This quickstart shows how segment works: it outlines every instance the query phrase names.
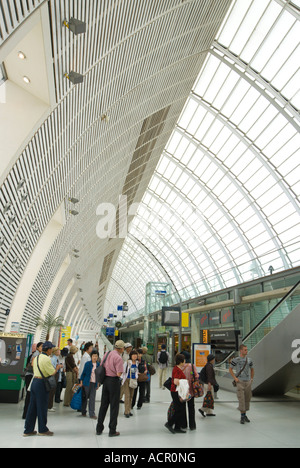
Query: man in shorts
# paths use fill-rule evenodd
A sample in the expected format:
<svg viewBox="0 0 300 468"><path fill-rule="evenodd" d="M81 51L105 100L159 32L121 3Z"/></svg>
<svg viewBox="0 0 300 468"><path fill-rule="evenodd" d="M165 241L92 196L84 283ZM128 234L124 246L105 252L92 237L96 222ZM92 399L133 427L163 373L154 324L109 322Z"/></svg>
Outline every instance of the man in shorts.
<svg viewBox="0 0 300 468"><path fill-rule="evenodd" d="M240 347L240 353L239 357L232 359L229 370L230 373L236 383L238 402L239 400L239 410L241 414L241 424L249 423L250 421L247 416L247 412L250 408L250 403L252 396L252 384L254 377L254 372L253 361L248 356L248 351L247 346L242 344Z"/></svg>

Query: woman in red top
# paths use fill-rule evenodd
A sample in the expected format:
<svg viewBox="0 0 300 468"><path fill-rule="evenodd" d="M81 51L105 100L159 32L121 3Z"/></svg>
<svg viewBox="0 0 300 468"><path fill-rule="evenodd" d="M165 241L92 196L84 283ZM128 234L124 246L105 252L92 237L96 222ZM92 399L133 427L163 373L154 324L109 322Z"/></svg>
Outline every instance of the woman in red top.
<svg viewBox="0 0 300 468"><path fill-rule="evenodd" d="M177 354L175 360L176 365L174 368L172 374L172 378L171 393L174 405L174 414L164 426L172 433L187 433L180 428L184 427L186 419L186 402L181 402L177 391L176 390L176 386L179 385L179 380L186 379L186 377L182 370L185 364L185 358L182 354ZM173 427L175 424L175 430Z"/></svg>

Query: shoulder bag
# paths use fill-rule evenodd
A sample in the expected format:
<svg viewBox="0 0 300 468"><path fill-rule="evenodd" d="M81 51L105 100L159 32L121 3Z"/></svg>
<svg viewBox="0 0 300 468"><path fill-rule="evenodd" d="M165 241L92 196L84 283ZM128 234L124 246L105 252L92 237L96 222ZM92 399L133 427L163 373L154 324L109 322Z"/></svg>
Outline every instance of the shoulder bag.
<svg viewBox="0 0 300 468"><path fill-rule="evenodd" d="M204 394L203 386L200 382L199 379L196 379L195 372L193 366L192 367L192 386L194 394L194 397L197 398L202 397Z"/></svg>
<svg viewBox="0 0 300 468"><path fill-rule="evenodd" d="M42 377L44 382L45 387L47 392L49 392L56 387L57 384L56 383L55 375L53 375L49 377L45 378L41 371L40 367L39 366L39 355L37 358L37 366Z"/></svg>
<svg viewBox="0 0 300 468"><path fill-rule="evenodd" d="M130 388L135 389L138 387L138 382L137 378L133 377L132 376L132 371L130 367L130 373L129 386Z"/></svg>

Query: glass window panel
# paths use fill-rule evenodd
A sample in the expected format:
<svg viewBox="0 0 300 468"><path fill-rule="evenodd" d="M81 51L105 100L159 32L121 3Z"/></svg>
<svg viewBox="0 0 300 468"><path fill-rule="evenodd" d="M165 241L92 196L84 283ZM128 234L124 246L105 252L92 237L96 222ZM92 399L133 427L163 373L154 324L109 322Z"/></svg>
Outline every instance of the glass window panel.
<svg viewBox="0 0 300 468"><path fill-rule="evenodd" d="M229 139L228 139L224 145L218 152L218 159L225 162L226 160L240 142L240 140L236 135L232 134Z"/></svg>
<svg viewBox="0 0 300 468"><path fill-rule="evenodd" d="M289 60L286 66L284 66L285 63L289 54L294 50L295 46L298 42L300 34L300 27L299 22L294 24L291 30L281 43L266 66L262 73L265 78L270 82L274 78L281 68L285 69L285 76L286 78L293 75L297 69L297 64L293 62L300 59L299 54L300 52L297 52L292 55L293 60ZM279 80L277 80L278 89L282 89L284 84L279 82ZM283 74L281 74L281 78L283 78Z"/></svg>
<svg viewBox="0 0 300 468"><path fill-rule="evenodd" d="M212 177L208 180L207 185L211 190L215 189L216 185L220 182L220 180L224 178L224 174L223 171L219 170L214 164L214 169Z"/></svg>
<svg viewBox="0 0 300 468"><path fill-rule="evenodd" d="M285 180L287 184L294 188L294 187L299 181L300 166L300 150L299 153L296 155L295 156L299 162L298 166L294 164L294 161L291 165L290 168L289 168L291 172L290 173L285 175Z"/></svg>
<svg viewBox="0 0 300 468"><path fill-rule="evenodd" d="M260 18L256 27L248 41L244 49L241 54L241 58L247 63L250 63L253 57L261 45L267 33L271 28L276 19L281 11L281 7L277 3L273 1L265 0L262 2L259 0L255 2L255 7L257 13L261 7L260 14L263 9L264 13L261 18L259 13L256 18Z"/></svg>
<svg viewBox="0 0 300 468"><path fill-rule="evenodd" d="M223 66L224 73L222 86L213 102L212 103L214 107L221 110L224 104L227 100L229 95L230 95L239 79L239 75L235 72L230 69L227 65ZM225 71L224 67L226 67Z"/></svg>
<svg viewBox="0 0 300 468"><path fill-rule="evenodd" d="M222 113L227 116L230 116L237 107L242 99L250 89L251 85L244 80L240 78L239 79L239 80L234 90L234 91L228 98L222 109Z"/></svg>
<svg viewBox="0 0 300 468"><path fill-rule="evenodd" d="M215 141L216 137L221 131L223 128L223 123L218 120L214 120L216 121L213 121L205 135L203 137L202 141L203 145L209 148L214 141Z"/></svg>
<svg viewBox="0 0 300 468"><path fill-rule="evenodd" d="M288 230L289 229L297 229L297 227L299 224L299 214L295 214L295 213L291 215L283 220L281 220L276 224L274 224L274 227L277 233L279 234Z"/></svg>
<svg viewBox="0 0 300 468"><path fill-rule="evenodd" d="M251 0L243 0L245 1L235 3L234 7L231 12L227 22L224 25L221 31L220 30L218 41L225 46L229 47L236 33L240 27L241 19L246 15L247 11L251 4Z"/></svg>
<svg viewBox="0 0 300 468"><path fill-rule="evenodd" d="M253 2L246 13L241 26L237 32L230 46L230 48L236 55L240 55L243 49L247 43L250 36L257 26L258 19L261 17L267 5L267 0L263 0L259 2Z"/></svg>
<svg viewBox="0 0 300 468"><path fill-rule="evenodd" d="M213 124L215 117L210 113L206 112L206 113L205 117L201 123L201 125L197 126L197 128L194 135L197 140L202 142L203 137L205 136L207 132L211 127L212 123Z"/></svg>
<svg viewBox="0 0 300 468"><path fill-rule="evenodd" d="M207 112L202 106L198 104L197 110L194 117L186 128L186 131L192 135L194 135L198 128L202 125L202 121L205 119Z"/></svg>
<svg viewBox="0 0 300 468"><path fill-rule="evenodd" d="M204 152L200 149L196 149L193 154L192 157L189 162L188 167L192 172L198 167L199 163L202 159L204 155Z"/></svg>
<svg viewBox="0 0 300 468"><path fill-rule="evenodd" d="M264 154L270 158L275 154L278 149L284 147L282 146L288 145L290 141L291 143L292 141L291 146L293 145L293 139L295 135L297 135L296 131L292 125L285 125L284 128L278 131L277 135L274 135L267 146L264 147ZM284 150L284 154L290 154L289 150L285 151ZM294 147L296 149L300 147L298 146Z"/></svg>
<svg viewBox="0 0 300 468"><path fill-rule="evenodd" d="M284 145L279 147L278 151L277 151L271 159L272 163L276 166L274 167L279 167L285 161L287 153L287 155L292 154L296 151L299 151L300 145L300 135L297 133L293 138Z"/></svg>
<svg viewBox="0 0 300 468"><path fill-rule="evenodd" d="M266 108L266 109L261 115L257 115L256 120L250 129L248 130L247 135L250 139L250 140L255 141L256 139L262 132L270 123L277 116L278 112L275 108L270 105Z"/></svg>
<svg viewBox="0 0 300 468"><path fill-rule="evenodd" d="M224 162L228 168L229 167L231 169L233 165L237 163L241 157L241 156L245 151L247 149L245 144L244 143L240 141L234 148L233 150L225 160Z"/></svg>
<svg viewBox="0 0 300 468"><path fill-rule="evenodd" d="M278 71L274 77L272 81L273 86L277 89L282 90L284 87L288 79L295 74L298 69L300 49L300 47L298 44L295 50L293 50L295 46L298 43L299 33L298 29L299 25L298 23L293 29L298 37L294 41L294 45L287 50L293 51L288 59Z"/></svg>
<svg viewBox="0 0 300 468"><path fill-rule="evenodd" d="M274 189L274 196L272 202L265 206L264 208L264 212L267 217L271 216L273 213L277 211L279 207L284 206L288 203L289 203L289 201L287 197L284 193L280 193L280 195L276 196L276 193ZM278 192L281 191L279 188Z"/></svg>
<svg viewBox="0 0 300 468"><path fill-rule="evenodd" d="M244 169L239 175L239 181L243 184L247 182L247 180L261 168L262 164L255 156L252 152L248 151L247 151L244 158L241 159L244 163Z"/></svg>
<svg viewBox="0 0 300 468"><path fill-rule="evenodd" d="M166 152L167 150L172 155L178 145L182 137L180 133L175 130L173 133L172 137L170 139L168 144L166 148Z"/></svg>
<svg viewBox="0 0 300 468"><path fill-rule="evenodd" d="M274 186L276 185L276 181L272 175L269 175L267 179L264 180L254 188L251 191L251 195L256 201L259 206L263 207L271 201L273 200L274 196ZM278 192L278 190L275 190L276 195Z"/></svg>
<svg viewBox="0 0 300 468"><path fill-rule="evenodd" d="M295 20L294 17L284 10L277 23L273 25L273 26L269 33L252 62L252 67L260 73L261 73L269 59L272 56L279 46L283 36L287 34L289 30L292 26Z"/></svg>
<svg viewBox="0 0 300 468"><path fill-rule="evenodd" d="M259 94L255 88L249 88L230 116L230 120L237 124L237 125L242 126L242 122L248 114L257 100L260 98ZM245 121L244 124L245 126Z"/></svg>
<svg viewBox="0 0 300 468"><path fill-rule="evenodd" d="M189 98L186 105L184 110L178 122L178 126L185 128L188 126L191 120L194 116L195 111L196 112L198 105L195 100Z"/></svg>
<svg viewBox="0 0 300 468"><path fill-rule="evenodd" d="M195 94L196 94L201 97L203 97L208 86L209 86L217 68L219 66L220 62L217 58L213 56L209 56L203 68L198 81L194 89Z"/></svg>
<svg viewBox="0 0 300 468"><path fill-rule="evenodd" d="M230 72L230 68L225 64L221 62L220 61L218 68L217 68L213 77L203 97L204 97L206 101L213 103L220 90L224 84L224 82L228 76Z"/></svg>
<svg viewBox="0 0 300 468"><path fill-rule="evenodd" d="M282 93L285 98L293 103L293 97L296 93L297 92L298 94L299 89L300 75L300 71L298 70L292 78L288 81L287 85L283 88Z"/></svg>
<svg viewBox="0 0 300 468"><path fill-rule="evenodd" d="M175 150L174 153L174 157L175 157L179 160L181 159L183 154L184 154L189 144L189 140L187 138L183 137L182 138L178 146Z"/></svg>
<svg viewBox="0 0 300 468"><path fill-rule="evenodd" d="M265 130L264 130L256 141L257 146L264 150L264 147L269 144L269 143L280 131L285 129L288 124L286 120L282 115L279 114L271 120L270 123Z"/></svg>

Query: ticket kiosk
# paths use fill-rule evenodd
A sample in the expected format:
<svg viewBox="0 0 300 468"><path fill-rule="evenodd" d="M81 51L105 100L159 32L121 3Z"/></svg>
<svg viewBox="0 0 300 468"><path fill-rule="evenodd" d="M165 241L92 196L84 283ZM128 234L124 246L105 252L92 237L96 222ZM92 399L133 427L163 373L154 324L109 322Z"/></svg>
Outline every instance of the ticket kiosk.
<svg viewBox="0 0 300 468"><path fill-rule="evenodd" d="M0 403L18 403L23 397L25 383L22 377L26 363L27 357L29 356L31 348L32 335L17 334L11 333L0 333Z"/></svg>

